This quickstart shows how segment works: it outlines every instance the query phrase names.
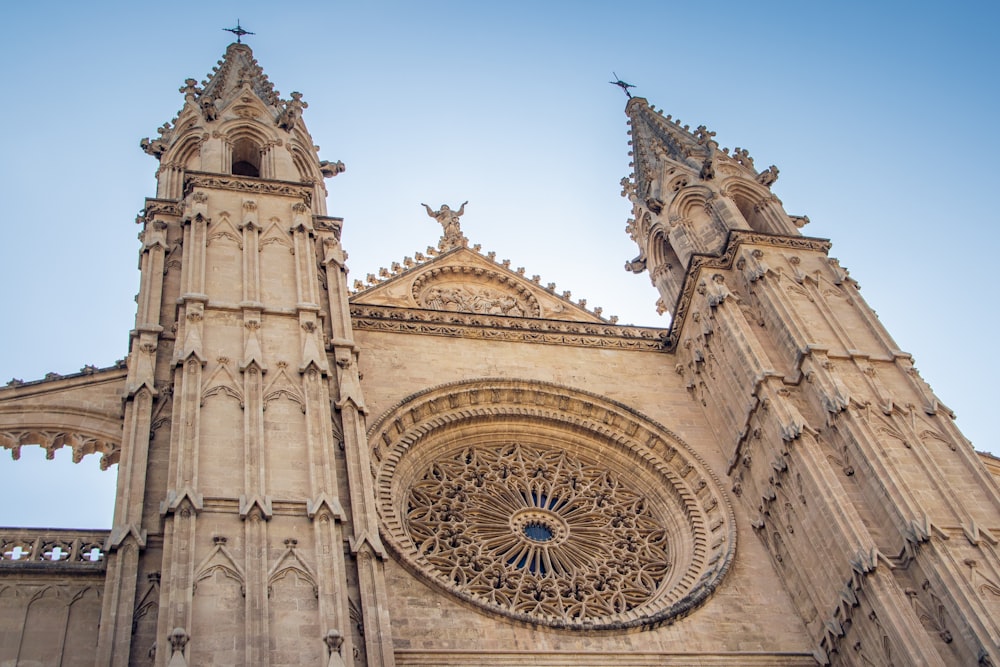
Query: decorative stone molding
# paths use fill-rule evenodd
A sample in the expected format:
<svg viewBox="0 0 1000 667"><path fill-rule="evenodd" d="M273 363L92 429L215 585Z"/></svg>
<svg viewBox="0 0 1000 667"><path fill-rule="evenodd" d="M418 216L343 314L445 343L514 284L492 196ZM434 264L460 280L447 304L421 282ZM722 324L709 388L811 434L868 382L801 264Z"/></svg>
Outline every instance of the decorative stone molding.
<svg viewBox="0 0 1000 667"><path fill-rule="evenodd" d="M408 398L380 417L369 430L383 540L409 570L476 607L529 623L559 628L588 630L649 628L673 622L707 600L724 577L735 554L736 529L731 507L716 477L698 455L668 429L618 403L596 395L549 383L501 379L486 379L439 386Z"/></svg>
<svg viewBox="0 0 1000 667"><path fill-rule="evenodd" d="M263 196L276 195L298 198L311 207L313 188L294 182L219 174L188 171L185 176L184 189L185 196L189 195L197 187L230 190L242 193L251 193Z"/></svg>
<svg viewBox="0 0 1000 667"><path fill-rule="evenodd" d="M104 470L118 462L120 455L120 444L97 435L80 432L46 429L27 428L23 429L0 431L0 447L10 449L14 460L19 460L21 447L28 445L37 445L46 450L46 458L50 460L54 458L55 450L68 445L72 450L74 463L80 462L84 456L93 453L101 453L100 468Z"/></svg>
<svg viewBox="0 0 1000 667"><path fill-rule="evenodd" d="M33 391L45 388L38 386L44 383L51 387L57 385L56 381L62 381L68 386L78 386L82 383L89 383L91 379L98 381L112 380L125 377L126 359L119 359L114 365L101 368L91 365L86 365L77 373L63 375L56 373L48 373L41 379L26 381L22 379L14 378L5 383L6 387L0 387L0 393L6 388L13 388L12 393L7 397L24 395L28 391ZM0 398L7 398L4 396L0 395ZM17 388L23 388L19 392Z"/></svg>
<svg viewBox="0 0 1000 667"><path fill-rule="evenodd" d="M587 299L578 299L574 304L569 291L557 292L555 283L542 284L541 275L532 275L529 281L524 267L511 268L511 261L507 259L498 260L495 252L490 251L483 254L479 244L469 245L463 236L463 243L450 248L443 242L440 248L427 247L426 254L418 252L404 258L402 262L392 262L389 268L381 267L377 275L369 272L365 281L355 280L351 291L352 301L364 300L366 292L406 275L413 275L410 287L411 306L454 311L481 312L527 317L540 317L543 309L539 299L551 297L568 305L573 309L590 313L602 321L617 324L618 316L604 317L602 307L587 308ZM472 253L476 259L458 264L444 263L462 258L462 253ZM497 268L483 266L480 262L484 259ZM442 296L433 292L437 288L448 293ZM564 308L558 304L553 309L558 312Z"/></svg>
<svg viewBox="0 0 1000 667"><path fill-rule="evenodd" d="M716 255L695 254L691 258L685 278L674 309L670 332L666 340L666 348L671 351L675 349L680 337L680 332L699 282L700 269L728 269L732 267L742 245L761 245L786 249L816 251L826 254L832 245L829 240L809 237L780 235L739 230L731 230L721 252Z"/></svg>
<svg viewBox="0 0 1000 667"><path fill-rule="evenodd" d="M520 342L647 351L662 350L667 331L657 329L596 323L585 323L438 311L431 311L384 306L351 304L353 329L403 333L408 333Z"/></svg>
<svg viewBox="0 0 1000 667"><path fill-rule="evenodd" d="M313 225L316 230L322 232L329 232L339 241L341 237L341 232L343 224L343 218L327 216L313 215Z"/></svg>
<svg viewBox="0 0 1000 667"><path fill-rule="evenodd" d="M182 212L180 204L175 200L152 198L146 198L144 208L141 212L137 222L145 220L150 220L157 216L180 216Z"/></svg>

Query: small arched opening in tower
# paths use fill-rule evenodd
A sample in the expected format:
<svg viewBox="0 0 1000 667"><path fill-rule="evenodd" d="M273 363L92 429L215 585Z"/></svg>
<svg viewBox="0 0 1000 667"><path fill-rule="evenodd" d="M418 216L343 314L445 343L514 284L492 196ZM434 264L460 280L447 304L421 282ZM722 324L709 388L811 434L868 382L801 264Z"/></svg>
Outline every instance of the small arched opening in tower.
<svg viewBox="0 0 1000 667"><path fill-rule="evenodd" d="M731 198L751 229L755 231L772 231L767 228L766 222L759 214L759 212L754 205L753 201L742 193L735 193Z"/></svg>
<svg viewBox="0 0 1000 667"><path fill-rule="evenodd" d="M232 157L231 174L239 176L260 177L261 151L259 147L251 140L247 138L240 138L235 141L232 150Z"/></svg>

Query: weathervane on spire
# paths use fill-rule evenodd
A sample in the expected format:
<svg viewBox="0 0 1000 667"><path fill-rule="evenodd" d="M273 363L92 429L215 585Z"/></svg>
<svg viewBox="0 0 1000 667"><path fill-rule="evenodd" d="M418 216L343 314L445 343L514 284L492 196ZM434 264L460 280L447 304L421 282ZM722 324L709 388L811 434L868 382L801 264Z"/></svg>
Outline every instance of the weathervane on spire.
<svg viewBox="0 0 1000 667"><path fill-rule="evenodd" d="M613 71L613 75L616 80L608 83L620 87L629 99L633 98L628 89L636 87L634 85L627 83L620 79L617 74Z"/></svg>
<svg viewBox="0 0 1000 667"><path fill-rule="evenodd" d="M236 28L223 28L223 30L233 33L237 36L237 43L242 43L241 40L242 36L249 35L254 35L255 33L247 31L241 27L238 18Z"/></svg>

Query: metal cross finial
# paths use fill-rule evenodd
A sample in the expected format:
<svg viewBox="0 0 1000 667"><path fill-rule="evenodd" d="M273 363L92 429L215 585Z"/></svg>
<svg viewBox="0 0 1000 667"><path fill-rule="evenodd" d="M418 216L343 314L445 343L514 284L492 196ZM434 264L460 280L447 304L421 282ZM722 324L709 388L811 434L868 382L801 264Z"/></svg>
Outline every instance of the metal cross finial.
<svg viewBox="0 0 1000 667"><path fill-rule="evenodd" d="M608 83L620 87L629 99L633 98L628 89L636 87L634 85L627 83L620 79L617 74L613 71L613 75L616 80Z"/></svg>
<svg viewBox="0 0 1000 667"><path fill-rule="evenodd" d="M255 33L247 31L241 27L238 18L236 28L223 28L224 31L229 31L237 36L237 43L241 43L241 37L247 35L254 35Z"/></svg>

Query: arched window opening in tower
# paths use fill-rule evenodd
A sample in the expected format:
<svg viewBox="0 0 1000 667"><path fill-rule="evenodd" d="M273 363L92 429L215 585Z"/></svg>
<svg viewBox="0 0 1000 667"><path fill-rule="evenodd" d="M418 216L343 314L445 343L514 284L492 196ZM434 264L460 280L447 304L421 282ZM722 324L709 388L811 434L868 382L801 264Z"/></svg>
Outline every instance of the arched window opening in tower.
<svg viewBox="0 0 1000 667"><path fill-rule="evenodd" d="M231 174L239 176L260 177L260 164L261 152L259 147L249 139L241 138L234 143L232 150L232 157Z"/></svg>

